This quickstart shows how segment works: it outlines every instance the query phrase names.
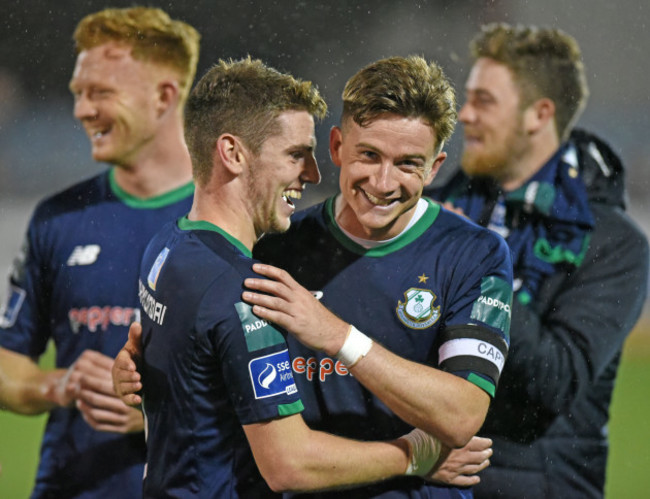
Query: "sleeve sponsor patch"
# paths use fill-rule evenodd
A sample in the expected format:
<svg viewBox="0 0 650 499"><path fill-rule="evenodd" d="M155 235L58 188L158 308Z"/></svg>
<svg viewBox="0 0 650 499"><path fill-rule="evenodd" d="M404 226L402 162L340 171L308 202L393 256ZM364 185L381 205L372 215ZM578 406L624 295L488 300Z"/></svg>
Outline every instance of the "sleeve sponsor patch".
<svg viewBox="0 0 650 499"><path fill-rule="evenodd" d="M169 253L169 250L166 246L158 255L155 261L150 270L147 278L147 282L150 288L155 291L158 277L163 266Z"/></svg>
<svg viewBox="0 0 650 499"><path fill-rule="evenodd" d="M470 318L479 321L500 330L508 337L509 333L511 317L512 291L512 286L504 280L494 276L483 277L481 284L481 294L478 299L474 302Z"/></svg>
<svg viewBox="0 0 650 499"><path fill-rule="evenodd" d="M252 307L246 303L238 302L235 305L244 333L248 351L251 352L284 343L285 340L282 334L271 324L255 315L252 311Z"/></svg>
<svg viewBox="0 0 650 499"><path fill-rule="evenodd" d="M10 284L8 290L7 298L5 304L0 309L0 328L8 328L14 325L18 315L26 297L26 292L22 289L16 286Z"/></svg>
<svg viewBox="0 0 650 499"><path fill-rule="evenodd" d="M297 388L294 381L288 349L287 349L254 359L249 362L249 373L256 399L261 399L284 394L290 395L297 392Z"/></svg>

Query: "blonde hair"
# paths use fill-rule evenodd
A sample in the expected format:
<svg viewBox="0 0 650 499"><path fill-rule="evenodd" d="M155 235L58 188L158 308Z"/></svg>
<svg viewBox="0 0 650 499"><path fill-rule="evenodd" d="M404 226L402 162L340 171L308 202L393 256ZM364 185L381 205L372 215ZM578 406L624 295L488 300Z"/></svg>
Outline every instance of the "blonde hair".
<svg viewBox="0 0 650 499"><path fill-rule="evenodd" d="M436 149L440 150L453 131L457 120L455 92L439 66L418 56L393 57L380 60L363 68L348 80L343 92L343 100L342 127L349 118L361 126L365 126L382 114L389 113L412 118L421 118L431 126L436 136Z"/></svg>
<svg viewBox="0 0 650 499"><path fill-rule="evenodd" d="M134 7L121 9L110 8L85 16L77 26L73 36L77 53L111 42L127 45L131 47L131 54L134 59L172 68L178 74L181 91L181 103L186 100L195 76L199 53L199 45L200 35L193 27L181 21L173 20L160 8Z"/></svg>
<svg viewBox="0 0 650 499"><path fill-rule="evenodd" d="M212 168L212 157L215 141L222 133L230 133L239 137L251 152L257 156L267 138L277 131L277 118L282 112L292 110L304 110L321 120L326 114L327 106L314 84L280 72L249 56L240 60L220 60L200 80L191 93L187 102L185 118L185 137L192 159L195 181L202 186L209 180Z"/></svg>
<svg viewBox="0 0 650 499"><path fill-rule="evenodd" d="M555 122L560 139L567 139L571 128L585 107L589 92L581 52L578 44L574 38L558 29L519 25L513 26L503 23L493 23L483 27L481 32L470 42L471 56L476 59L483 57L493 59L509 68L520 91L522 109L542 98L548 98L554 102L556 107Z"/></svg>

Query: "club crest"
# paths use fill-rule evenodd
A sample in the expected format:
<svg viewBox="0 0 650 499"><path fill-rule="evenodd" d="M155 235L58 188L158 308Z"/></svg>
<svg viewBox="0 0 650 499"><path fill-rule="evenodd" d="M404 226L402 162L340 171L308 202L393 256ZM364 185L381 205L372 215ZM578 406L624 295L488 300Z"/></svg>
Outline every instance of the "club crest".
<svg viewBox="0 0 650 499"><path fill-rule="evenodd" d="M416 288L410 288L404 293L405 301L399 301L396 310L397 315L400 321L409 328L416 329L424 329L429 327L435 323L440 317L440 306L434 307L434 303L437 297L432 291L426 289Z"/></svg>

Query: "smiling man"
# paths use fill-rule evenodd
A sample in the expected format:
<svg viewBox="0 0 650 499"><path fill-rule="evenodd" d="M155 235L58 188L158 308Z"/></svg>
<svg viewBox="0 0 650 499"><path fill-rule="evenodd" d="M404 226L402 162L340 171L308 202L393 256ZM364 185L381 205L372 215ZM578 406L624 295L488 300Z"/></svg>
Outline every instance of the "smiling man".
<svg viewBox="0 0 650 499"><path fill-rule="evenodd" d="M289 271L258 264L254 269L271 280L247 278L246 286L275 296L245 291L244 296L258 316L286 327L292 334L288 340L298 387L305 402L304 418L310 426L352 438L369 440L396 438L414 426L425 430L449 447L463 447L480 428L496 388L508 347L512 284L510 256L503 239L422 197L423 189L433 180L446 156L442 147L453 131L456 117L454 92L438 66L419 57L395 57L371 63L349 79L344 90L341 124L330 132L330 155L340 171L340 194L293 217L291 229L285 234L264 238L255 249L260 259ZM430 484L417 477L404 477L373 485L330 494L345 497L472 497L469 489ZM461 477L460 486L476 483L475 478ZM470 475L478 469L470 467L460 472Z"/></svg>
<svg viewBox="0 0 650 499"><path fill-rule="evenodd" d="M74 113L90 139L93 159L113 165L106 171L45 200L36 209L28 228L26 241L10 275L10 293L0 323L0 406L21 414L50 413L44 436L33 497L140 497L145 454L142 415L115 397L110 376L114 356L124 343L130 323L138 318L137 269L146 243L164 223L189 211L193 190L190 158L183 137L183 108L195 74L199 48L199 35L190 25L172 19L158 8L106 9L83 18L74 34L78 55L69 88L74 96ZM56 370L40 370L36 361L52 339L56 350Z"/></svg>
<svg viewBox="0 0 650 499"><path fill-rule="evenodd" d="M512 315L512 351L505 368L500 388L482 431L495 442L491 468L484 472L475 496L489 498L603 497L607 456L607 427L609 407L624 340L640 315L647 291L648 243L642 232L624 212L625 198L622 163L609 146L595 136L572 128L586 104L588 90L579 46L572 37L557 29L497 24L485 26L470 45L474 62L466 83L466 101L458 115L464 126L462 169L432 196L453 205L475 221L504 236L513 254L515 293Z"/></svg>
<svg viewBox="0 0 650 499"><path fill-rule="evenodd" d="M428 476L438 456L438 441L418 430L380 442L352 441L308 428L300 415L303 405L292 372L292 363L283 334L272 325L255 316L241 298L244 279L253 276L252 248L262 234L288 230L294 209L291 197L299 197L306 184L319 182L320 176L315 159L314 117L323 118L327 107L314 86L249 58L238 61L219 61L198 83L189 98L186 113L186 135L197 185L190 214L166 226L152 239L143 256L139 283L140 299L145 312L142 318L142 398L147 430L147 471L144 482L145 497L225 497L260 498L274 495L273 491L305 491L347 487L404 475Z"/></svg>

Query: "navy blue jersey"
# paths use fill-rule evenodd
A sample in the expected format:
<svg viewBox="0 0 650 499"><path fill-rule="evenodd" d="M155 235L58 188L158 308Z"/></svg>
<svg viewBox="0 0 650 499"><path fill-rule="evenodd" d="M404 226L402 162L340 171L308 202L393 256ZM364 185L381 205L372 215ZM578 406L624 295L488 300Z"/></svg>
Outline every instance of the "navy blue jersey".
<svg viewBox="0 0 650 499"><path fill-rule="evenodd" d="M334 313L398 355L461 376L493 396L507 351L512 291L512 273L509 252L502 238L429 201L423 216L400 237L372 249L364 249L343 234L334 220L333 211L334 199L295 215L288 233L262 239L256 248L256 256L265 262L284 268ZM296 381L305 405L304 418L310 427L356 439L377 440L397 438L412 429L350 375L343 364L323 354L311 351L290 336L289 344ZM352 491L340 492L342 497L469 497L472 491L434 487L417 478L402 478Z"/></svg>
<svg viewBox="0 0 650 499"><path fill-rule="evenodd" d="M187 213L191 207L193 188L191 184L158 197L142 201L130 196L119 188L110 171L80 183L40 203L31 219L22 253L16 261L10 277L8 298L0 320L0 346L34 358L43 353L49 340L53 340L56 348L56 367L68 368L86 348L114 357L126 341L129 325L138 315L137 275L143 251L151 237L167 222ZM141 495L143 466L145 455L143 433L124 435L93 431L74 408L52 409L45 431L34 497L137 497Z"/></svg>
<svg viewBox="0 0 650 499"><path fill-rule="evenodd" d="M147 431L147 470L144 489L146 497L193 497L246 498L273 495L259 473L241 426L300 412L303 408L294 381L285 337L270 324L253 315L250 306L242 302L243 280L253 275L251 253L241 243L209 222L192 222L183 217L176 223L171 223L153 238L143 257L139 286L142 309L144 360L142 368L144 392L143 404Z"/></svg>

